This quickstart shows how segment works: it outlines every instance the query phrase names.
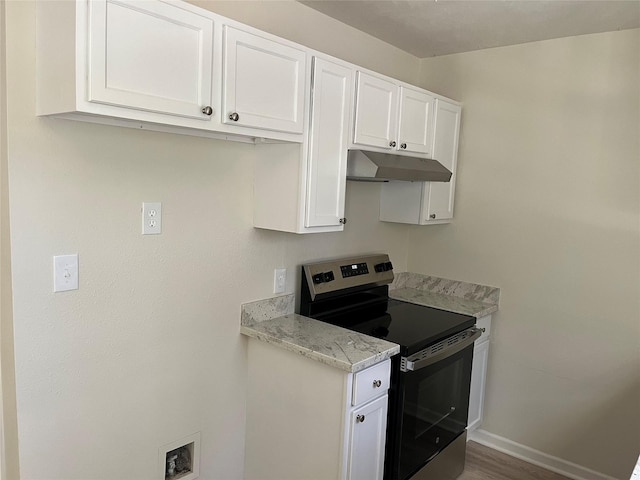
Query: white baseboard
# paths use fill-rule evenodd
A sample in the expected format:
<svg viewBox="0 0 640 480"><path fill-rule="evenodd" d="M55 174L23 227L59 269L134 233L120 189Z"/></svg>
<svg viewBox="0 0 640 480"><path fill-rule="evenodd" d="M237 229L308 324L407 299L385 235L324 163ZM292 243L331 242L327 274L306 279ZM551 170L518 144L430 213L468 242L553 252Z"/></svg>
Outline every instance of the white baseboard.
<svg viewBox="0 0 640 480"><path fill-rule="evenodd" d="M469 433L468 439L527 462L533 464L575 480L621 480L595 471L576 464L517 443L481 429Z"/></svg>

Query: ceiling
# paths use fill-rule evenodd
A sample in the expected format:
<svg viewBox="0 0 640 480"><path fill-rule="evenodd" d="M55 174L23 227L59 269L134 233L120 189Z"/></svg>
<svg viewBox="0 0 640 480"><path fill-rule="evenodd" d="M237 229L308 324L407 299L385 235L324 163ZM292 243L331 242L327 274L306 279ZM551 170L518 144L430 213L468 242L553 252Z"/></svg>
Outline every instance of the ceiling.
<svg viewBox="0 0 640 480"><path fill-rule="evenodd" d="M380 39L420 58L429 57L585 34L636 28L640 27L640 0L424 0L299 0L304 4L331 17Z"/></svg>

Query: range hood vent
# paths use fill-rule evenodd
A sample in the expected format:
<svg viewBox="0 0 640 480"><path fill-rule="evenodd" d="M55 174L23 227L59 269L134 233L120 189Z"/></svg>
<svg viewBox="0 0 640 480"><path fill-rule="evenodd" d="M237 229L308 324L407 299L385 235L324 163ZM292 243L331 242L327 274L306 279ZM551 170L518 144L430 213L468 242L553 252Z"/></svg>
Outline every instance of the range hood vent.
<svg viewBox="0 0 640 480"><path fill-rule="evenodd" d="M396 180L408 181L449 182L453 173L436 160L359 150L350 150L348 155L347 174L347 180L379 182Z"/></svg>

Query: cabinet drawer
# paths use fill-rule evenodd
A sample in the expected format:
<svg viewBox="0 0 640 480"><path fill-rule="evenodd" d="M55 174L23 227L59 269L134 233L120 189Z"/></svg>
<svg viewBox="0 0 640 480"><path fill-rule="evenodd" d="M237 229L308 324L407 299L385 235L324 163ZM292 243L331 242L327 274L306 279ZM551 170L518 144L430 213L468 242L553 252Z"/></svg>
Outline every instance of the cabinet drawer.
<svg viewBox="0 0 640 480"><path fill-rule="evenodd" d="M386 393L389 387L391 361L387 360L383 362L359 372L354 375L352 405L360 405Z"/></svg>
<svg viewBox="0 0 640 480"><path fill-rule="evenodd" d="M477 345L482 342L486 341L490 337L491 327L491 315L487 315L487 316L477 319L476 323L476 327L484 330L481 336L476 340L475 344Z"/></svg>

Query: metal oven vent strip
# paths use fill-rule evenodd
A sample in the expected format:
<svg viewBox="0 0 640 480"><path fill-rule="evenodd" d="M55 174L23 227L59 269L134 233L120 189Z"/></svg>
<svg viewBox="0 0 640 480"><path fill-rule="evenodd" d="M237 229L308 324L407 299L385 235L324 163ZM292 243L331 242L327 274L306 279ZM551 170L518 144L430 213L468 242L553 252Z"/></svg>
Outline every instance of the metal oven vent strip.
<svg viewBox="0 0 640 480"><path fill-rule="evenodd" d="M413 371L436 362L449 356L461 350L471 344L482 334L482 330L474 327L454 335L442 341L432 345L413 355L401 358L401 371L405 372L409 371Z"/></svg>

